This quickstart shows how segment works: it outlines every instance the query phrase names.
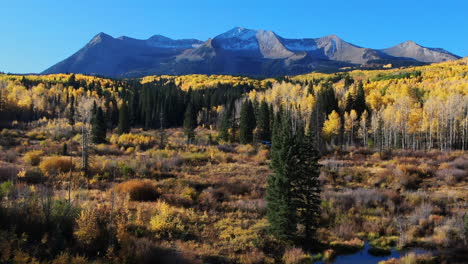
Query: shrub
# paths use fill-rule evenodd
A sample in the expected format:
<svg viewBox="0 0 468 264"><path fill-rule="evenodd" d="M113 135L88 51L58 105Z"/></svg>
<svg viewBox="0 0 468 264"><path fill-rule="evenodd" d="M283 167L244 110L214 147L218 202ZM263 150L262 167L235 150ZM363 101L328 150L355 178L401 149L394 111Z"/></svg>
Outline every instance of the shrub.
<svg viewBox="0 0 468 264"><path fill-rule="evenodd" d="M265 164L269 157L269 151L266 149L260 149L257 154L253 157L253 159L257 164L261 165Z"/></svg>
<svg viewBox="0 0 468 264"><path fill-rule="evenodd" d="M142 149L146 149L151 147L155 145L156 144L156 140L154 137L150 136L142 135L138 135L129 133L127 134L123 134L119 136L118 135L114 135L111 137L110 142L114 144L118 144L119 146L127 148L132 147L139 147Z"/></svg>
<svg viewBox="0 0 468 264"><path fill-rule="evenodd" d="M145 180L139 180L135 179L127 181L121 183L116 186L116 191L121 193L128 194L131 200L136 201L153 201L157 199L160 195L157 189L151 181Z"/></svg>
<svg viewBox="0 0 468 264"><path fill-rule="evenodd" d="M89 252L94 254L105 253L102 251L106 250L110 239L114 239L108 229L109 212L104 209L100 208L92 208L83 210L76 221L76 227L74 232L74 236L81 246Z"/></svg>
<svg viewBox="0 0 468 264"><path fill-rule="evenodd" d="M74 166L70 158L69 157L53 156L54 157L49 157L41 161L39 165L39 167L45 175L49 176L53 176L58 174L60 173L67 172L74 168Z"/></svg>
<svg viewBox="0 0 468 264"><path fill-rule="evenodd" d="M369 249L369 253L376 256L387 255L391 254L391 248L395 246L399 238L395 236L390 236L392 237L381 237L370 242L371 248Z"/></svg>
<svg viewBox="0 0 468 264"><path fill-rule="evenodd" d="M184 226L182 221L178 213L176 208L172 207L166 203L161 201L156 204L156 214L151 217L150 224L150 229L155 232L155 236L158 238L170 238L179 236L184 230Z"/></svg>
<svg viewBox="0 0 468 264"><path fill-rule="evenodd" d="M419 255L415 254L417 253L411 252L402 257L399 262L401 264L428 264L435 263L435 258L432 256L428 254L423 254Z"/></svg>
<svg viewBox="0 0 468 264"><path fill-rule="evenodd" d="M26 162L33 166L37 166L40 162L44 153L43 151L39 150L34 150L26 153L25 152L24 158L25 162Z"/></svg>
<svg viewBox="0 0 468 264"><path fill-rule="evenodd" d="M237 153L242 154L246 156L250 156L254 154L256 150L255 149L252 145L248 144L244 145L241 145L237 146L235 150L236 150Z"/></svg>
<svg viewBox="0 0 468 264"><path fill-rule="evenodd" d="M0 200L5 197L6 197L10 196L13 192L14 188L14 186L13 182L9 181L7 181L0 184Z"/></svg>
<svg viewBox="0 0 468 264"><path fill-rule="evenodd" d="M323 260L325 261L329 261L333 259L335 257L336 253L333 249L328 249L324 251L323 256Z"/></svg>
<svg viewBox="0 0 468 264"><path fill-rule="evenodd" d="M305 253L302 249L298 248L293 248L286 250L282 257L283 262L286 264L302 264L311 263L312 259L309 255Z"/></svg>
<svg viewBox="0 0 468 264"><path fill-rule="evenodd" d="M29 139L36 140L46 140L49 135L48 133L40 131L31 131L26 134L26 135Z"/></svg>
<svg viewBox="0 0 468 264"><path fill-rule="evenodd" d="M94 146L94 148L97 155L121 155L122 153L122 152L118 147L117 145L99 144Z"/></svg>
<svg viewBox="0 0 468 264"><path fill-rule="evenodd" d="M19 167L15 165L10 163L6 163L0 162L0 181L12 180L19 173L20 169Z"/></svg>
<svg viewBox="0 0 468 264"><path fill-rule="evenodd" d="M19 178L27 183L33 184L37 184L40 183L43 177L43 175L42 171L38 168L36 166L25 171L20 172L18 175Z"/></svg>
<svg viewBox="0 0 468 264"><path fill-rule="evenodd" d="M353 252L361 250L364 246L364 242L361 240L357 238L352 239L347 241L332 241L330 244L331 247L337 251L343 253Z"/></svg>
<svg viewBox="0 0 468 264"><path fill-rule="evenodd" d="M254 248L256 244L260 243L260 233L265 227L262 221L256 223L245 219L241 219L228 216L216 222L215 227L219 232L219 238L225 241L230 247L236 251L243 251Z"/></svg>
<svg viewBox="0 0 468 264"><path fill-rule="evenodd" d="M185 152L187 153L182 153L182 159L183 159L185 163L195 165L203 163L209 161L210 157L209 153L205 152Z"/></svg>
<svg viewBox="0 0 468 264"><path fill-rule="evenodd" d="M266 263L265 258L266 258L265 254L261 251L257 249L253 249L252 251L247 252L247 253L240 256L240 262L244 264L257 264Z"/></svg>

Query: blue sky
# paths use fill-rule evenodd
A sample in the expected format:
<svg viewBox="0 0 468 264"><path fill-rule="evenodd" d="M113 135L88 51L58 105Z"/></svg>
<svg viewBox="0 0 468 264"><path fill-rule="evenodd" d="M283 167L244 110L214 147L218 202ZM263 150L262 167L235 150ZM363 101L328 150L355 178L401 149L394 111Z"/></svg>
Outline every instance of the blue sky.
<svg viewBox="0 0 468 264"><path fill-rule="evenodd" d="M160 34L173 38L196 38L204 40L238 26L255 29L264 29L271 30L284 37L317 37L334 34L351 43L370 48L385 48L410 39L426 47L442 47L460 56L468 56L468 0L446 0L442 1L426 0L336 0L332 1L300 0L277 1L257 0L204 0L192 1L172 0L168 1L148 0L16 0L1 2L0 29L0 71L20 73L39 72L74 53L99 32L104 32L116 37L123 35L144 39L156 34Z"/></svg>

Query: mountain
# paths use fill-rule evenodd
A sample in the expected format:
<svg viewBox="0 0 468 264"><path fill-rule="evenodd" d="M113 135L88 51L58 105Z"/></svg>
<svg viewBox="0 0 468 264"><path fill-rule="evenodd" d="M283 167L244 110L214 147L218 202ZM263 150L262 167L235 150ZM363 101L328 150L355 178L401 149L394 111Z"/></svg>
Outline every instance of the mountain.
<svg viewBox="0 0 468 264"><path fill-rule="evenodd" d="M416 43L412 41L406 41L388 49L384 49L381 51L392 56L397 57L411 58L425 63L440 62L451 60L459 59L460 57L440 48L429 48L421 46Z"/></svg>
<svg viewBox="0 0 468 264"><path fill-rule="evenodd" d="M333 72L343 67L379 67L390 62L393 66L414 65L458 59L459 57L443 49L427 48L410 41L405 42L391 48L379 50L361 47L347 42L335 35L318 38L290 39L284 38L271 31L246 29L237 27L204 42L196 39L187 39L175 40L160 35L156 35L144 40L135 39L125 36L114 38L104 33L99 33L84 47L68 58L45 70L42 74L61 73L79 73L117 77L137 77L154 74L171 74L175 75L196 73L205 74L230 74L262 76L292 75L315 71Z"/></svg>

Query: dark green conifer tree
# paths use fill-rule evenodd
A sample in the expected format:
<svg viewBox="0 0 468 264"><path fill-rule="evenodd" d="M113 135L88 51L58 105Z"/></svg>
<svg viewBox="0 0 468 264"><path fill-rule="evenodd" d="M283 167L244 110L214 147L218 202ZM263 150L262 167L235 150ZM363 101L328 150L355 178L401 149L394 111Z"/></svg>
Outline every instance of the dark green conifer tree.
<svg viewBox="0 0 468 264"><path fill-rule="evenodd" d="M271 139L271 130L270 126L271 122L270 114L270 110L266 101L262 101L259 108L258 119L257 127L258 131L258 139L262 141L270 141Z"/></svg>
<svg viewBox="0 0 468 264"><path fill-rule="evenodd" d="M267 194L267 217L270 223L270 232L280 240L302 242L305 246L310 246L314 241L315 232L319 222L320 212L320 186L318 178L320 172L318 161L319 157L318 153L314 148L309 135L305 135L303 126L301 122L295 122L298 126L293 130L291 114L287 111L284 118L276 117L273 134L273 143L271 151L271 165L274 172L268 179ZM298 229L299 224L304 228ZM299 230L304 230L300 234Z"/></svg>
<svg viewBox="0 0 468 264"><path fill-rule="evenodd" d="M98 144L105 143L106 141L106 135L107 129L103 111L101 107L96 107L98 108L94 111L93 116L91 122L92 127L91 130L91 138L93 143Z"/></svg>
<svg viewBox="0 0 468 264"><path fill-rule="evenodd" d="M362 81L361 80L358 84L354 105L354 108L359 116L366 110L368 109L366 102L365 95L365 93Z"/></svg>
<svg viewBox="0 0 468 264"><path fill-rule="evenodd" d="M219 127L219 138L225 141L228 141L229 139L229 131L231 123L231 115L232 111L231 106L233 104L229 104L229 106L227 106L222 116Z"/></svg>
<svg viewBox="0 0 468 264"><path fill-rule="evenodd" d="M75 122L75 99L73 95L72 95L70 99L69 105L68 120L69 124L72 126L74 126Z"/></svg>
<svg viewBox="0 0 468 264"><path fill-rule="evenodd" d="M190 102L185 112L184 117L183 128L184 126L184 132L187 137L187 143L191 143L192 141L195 137L195 132L194 130L197 126L197 114L192 104Z"/></svg>
<svg viewBox="0 0 468 264"><path fill-rule="evenodd" d="M298 234L298 238L306 247L310 247L316 242L315 239L316 230L319 224L321 209L320 191L321 191L320 183L318 178L320 174L320 166L318 162L320 157L318 152L314 147L310 135L304 135L303 129L300 129L295 139L294 150L296 164L293 164L294 172L292 182L292 189L294 205L296 210L297 218L297 223L303 226L303 233Z"/></svg>
<svg viewBox="0 0 468 264"><path fill-rule="evenodd" d="M296 229L295 209L294 206L291 179L291 164L292 151L291 147L293 142L293 136L290 116L283 118L280 111L278 113L275 122L273 133L273 139L271 153L271 166L274 172L268 179L267 192L266 198L267 204L267 218L270 224L269 231L280 240L289 241L293 240Z"/></svg>
<svg viewBox="0 0 468 264"><path fill-rule="evenodd" d="M239 140L241 144L245 144L252 143L253 141L253 130L255 129L256 123L255 116L255 112L251 101L250 100L246 100L242 106L241 109L240 113L239 130Z"/></svg>
<svg viewBox="0 0 468 264"><path fill-rule="evenodd" d="M129 110L126 102L124 101L123 101L119 110L118 129L118 133L121 134L128 133L130 132L129 115Z"/></svg>

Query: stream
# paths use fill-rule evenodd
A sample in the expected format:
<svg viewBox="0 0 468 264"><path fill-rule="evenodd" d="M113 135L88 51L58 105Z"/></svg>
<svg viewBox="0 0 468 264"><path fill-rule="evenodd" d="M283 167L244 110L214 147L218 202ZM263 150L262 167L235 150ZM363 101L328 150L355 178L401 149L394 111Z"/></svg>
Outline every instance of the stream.
<svg viewBox="0 0 468 264"><path fill-rule="evenodd" d="M431 253L432 251L420 248L408 249L399 251L393 248L390 254L385 256L376 256L369 253L368 251L371 247L369 243L370 242L366 242L364 248L358 252L347 254L342 254L338 255L332 260L327 262L321 261L314 262L314 264L350 264L354 263L365 264L376 264L380 261L387 260L393 258L398 258L412 252L418 254Z"/></svg>

